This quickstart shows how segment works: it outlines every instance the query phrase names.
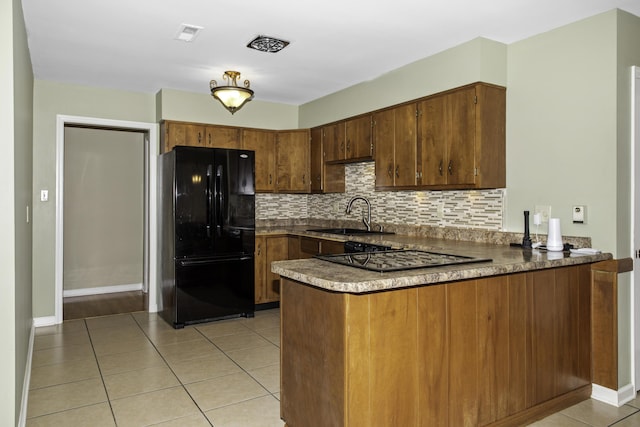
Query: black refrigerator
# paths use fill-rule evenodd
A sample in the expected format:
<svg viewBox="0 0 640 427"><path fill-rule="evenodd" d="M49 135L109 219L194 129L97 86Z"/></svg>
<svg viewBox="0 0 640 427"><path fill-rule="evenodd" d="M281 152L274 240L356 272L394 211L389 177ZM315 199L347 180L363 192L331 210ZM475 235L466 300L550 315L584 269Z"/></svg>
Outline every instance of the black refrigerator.
<svg viewBox="0 0 640 427"><path fill-rule="evenodd" d="M161 316L176 329L189 324L240 316L253 317L255 308L254 297L255 196L254 177L254 152L247 150L221 149L179 146L161 156L159 167L159 200L161 207L159 225L161 233Z"/></svg>

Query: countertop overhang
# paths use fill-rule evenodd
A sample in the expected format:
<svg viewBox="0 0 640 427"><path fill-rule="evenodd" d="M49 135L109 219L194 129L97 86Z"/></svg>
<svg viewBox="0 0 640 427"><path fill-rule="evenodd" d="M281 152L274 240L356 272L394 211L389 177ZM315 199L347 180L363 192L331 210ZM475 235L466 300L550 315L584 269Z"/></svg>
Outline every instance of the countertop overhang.
<svg viewBox="0 0 640 427"><path fill-rule="evenodd" d="M587 255L564 252L550 252L534 249L526 249L504 245L437 239L403 235L349 236L345 237L307 231L295 227L287 231L283 229L277 232L342 241L355 240L371 243L387 244L395 248L415 249L481 258L491 258L492 262L427 268L383 273L368 271L353 267L345 266L314 258L272 262L271 271L287 278L330 291L349 293L364 293L478 278L590 263L613 259L612 254L606 253ZM276 231L270 230L262 233L269 234Z"/></svg>

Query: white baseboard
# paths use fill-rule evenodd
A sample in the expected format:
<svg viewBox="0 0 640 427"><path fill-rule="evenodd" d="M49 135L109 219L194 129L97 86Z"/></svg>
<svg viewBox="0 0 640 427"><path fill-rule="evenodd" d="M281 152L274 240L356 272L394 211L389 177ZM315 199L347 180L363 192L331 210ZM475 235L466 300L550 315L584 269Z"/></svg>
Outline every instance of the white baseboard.
<svg viewBox="0 0 640 427"><path fill-rule="evenodd" d="M596 384L592 384L592 393L591 398L614 406L619 407L632 400L636 397L635 388L632 383L624 386L618 390L613 390Z"/></svg>
<svg viewBox="0 0 640 427"><path fill-rule="evenodd" d="M142 283L137 283L135 284L131 284L108 286L87 288L68 290L63 290L63 297L73 297L82 296L103 294L123 292L136 291L141 291L143 287Z"/></svg>
<svg viewBox="0 0 640 427"><path fill-rule="evenodd" d="M32 361L34 343L35 329L35 318L32 323L29 340L28 350L27 357L27 361L25 369L25 374L24 378L21 405L19 418L17 426L20 427L25 427L26 425L28 402L28 395L30 384L30 377Z"/></svg>
<svg viewBox="0 0 640 427"><path fill-rule="evenodd" d="M33 318L34 327L39 327L56 325L58 323L55 316L44 316L46 317Z"/></svg>

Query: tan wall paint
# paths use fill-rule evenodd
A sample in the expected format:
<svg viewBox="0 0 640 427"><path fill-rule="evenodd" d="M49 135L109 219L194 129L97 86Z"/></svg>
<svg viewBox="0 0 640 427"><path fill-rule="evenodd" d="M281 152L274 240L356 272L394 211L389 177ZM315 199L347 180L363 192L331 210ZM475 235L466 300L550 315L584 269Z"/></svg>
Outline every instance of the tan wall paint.
<svg viewBox="0 0 640 427"><path fill-rule="evenodd" d="M35 202L33 224L34 259L33 278L33 317L53 316L55 312L55 230L56 214L55 209L56 157L56 118L58 114L66 115L154 123L155 119L155 95L112 90L38 80L34 84L34 125L33 184L36 195L42 189L49 189L49 202Z"/></svg>
<svg viewBox="0 0 640 427"><path fill-rule="evenodd" d="M143 284L143 210L144 134L137 132L65 127L64 202L64 291L108 286Z"/></svg>
<svg viewBox="0 0 640 427"><path fill-rule="evenodd" d="M158 109L158 121L163 119L235 126L270 129L298 129L298 106L280 104L254 100L246 104L240 111L233 115L224 108L221 104L205 91L201 93L193 93L167 89L163 89L157 93ZM260 88L255 88L256 93Z"/></svg>
<svg viewBox="0 0 640 427"><path fill-rule="evenodd" d="M24 380L26 372L29 338L32 325L32 279L31 275L32 255L32 226L27 221L27 208L32 206L32 146L33 76L20 0L0 2L0 94L0 145L3 154L0 158L0 206L0 228L3 232L0 247L0 325L0 379L0 425L13 426L19 423Z"/></svg>
<svg viewBox="0 0 640 427"><path fill-rule="evenodd" d="M617 222L617 253L619 257L632 256L633 252L632 244L633 238L629 225L632 220L631 192L632 162L631 147L633 143L631 136L631 105L632 101L631 90L631 66L640 64L640 50L637 45L640 38L640 18L625 12L618 12L617 17L617 63L618 67L617 82L618 86L617 107ZM635 356L632 346L632 323L635 317L631 307L632 297L632 289L631 274L627 273L620 276L618 291L619 310L618 314L619 334L619 384L627 384L632 381L631 361Z"/></svg>
<svg viewBox="0 0 640 427"><path fill-rule="evenodd" d="M300 106L300 127L312 127L432 94L466 84L481 81L502 85L506 85L506 45L483 38L478 38L471 41L397 69L371 81L363 82L346 89Z"/></svg>

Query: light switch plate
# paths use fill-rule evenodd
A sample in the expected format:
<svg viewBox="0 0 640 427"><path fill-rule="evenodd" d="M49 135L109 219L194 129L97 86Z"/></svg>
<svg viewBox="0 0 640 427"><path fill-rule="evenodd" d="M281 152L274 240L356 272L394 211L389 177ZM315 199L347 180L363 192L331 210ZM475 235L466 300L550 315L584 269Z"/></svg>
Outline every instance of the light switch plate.
<svg viewBox="0 0 640 427"><path fill-rule="evenodd" d="M43 202L49 201L48 200L48 190L41 190L40 196L40 200Z"/></svg>
<svg viewBox="0 0 640 427"><path fill-rule="evenodd" d="M573 223L581 224L585 223L586 211L586 206L582 205L577 205L572 207L572 213Z"/></svg>

